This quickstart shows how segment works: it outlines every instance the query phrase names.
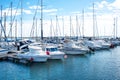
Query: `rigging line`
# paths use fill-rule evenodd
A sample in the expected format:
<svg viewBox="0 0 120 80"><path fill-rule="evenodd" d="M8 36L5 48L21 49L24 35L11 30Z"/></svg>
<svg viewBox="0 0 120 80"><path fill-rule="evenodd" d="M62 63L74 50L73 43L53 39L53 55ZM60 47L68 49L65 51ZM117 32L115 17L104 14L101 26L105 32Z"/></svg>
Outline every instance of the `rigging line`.
<svg viewBox="0 0 120 80"><path fill-rule="evenodd" d="M55 28L54 29L52 18L51 21L51 25L52 29L51 29L53 32L53 36L55 36L56 35Z"/></svg>
<svg viewBox="0 0 120 80"><path fill-rule="evenodd" d="M78 30L79 34L78 32L80 38L82 33L81 32L81 23L77 26L79 26Z"/></svg>
<svg viewBox="0 0 120 80"><path fill-rule="evenodd" d="M75 35L74 30L72 22L72 18L71 21L71 29L72 31L71 32L74 37Z"/></svg>
<svg viewBox="0 0 120 80"><path fill-rule="evenodd" d="M78 23L78 16L76 14L76 35L78 38L78 26L79 28Z"/></svg>
<svg viewBox="0 0 120 80"><path fill-rule="evenodd" d="M6 41L7 39L7 38L4 28L2 24L2 21L0 20L1 27L3 31L5 38Z"/></svg>
<svg viewBox="0 0 120 80"><path fill-rule="evenodd" d="M81 30L83 29L81 29L83 25L82 26L82 22L79 15L78 18L78 36L81 37L82 35L81 31L82 32ZM84 33L84 32L83 31L83 33Z"/></svg>
<svg viewBox="0 0 120 80"><path fill-rule="evenodd" d="M56 31L60 31L58 33L60 34L56 36L60 36L61 34L61 30L59 24L58 17L56 15L56 23L57 21L56 27L58 30Z"/></svg>
<svg viewBox="0 0 120 80"><path fill-rule="evenodd" d="M7 41L7 38L5 30L2 24L2 21L0 20L1 27L3 31L4 37L5 35L4 40ZM7 44L9 45L8 41ZM8 49L9 49L9 48L8 47Z"/></svg>
<svg viewBox="0 0 120 80"><path fill-rule="evenodd" d="M63 26L62 31L63 29L63 38L64 36L64 17L62 15L62 21L63 25L61 26Z"/></svg>
<svg viewBox="0 0 120 80"><path fill-rule="evenodd" d="M12 21L13 21L12 24L12 26L15 20L18 9L18 8L20 4L20 0L19 1L19 2L17 6L17 9L15 13L14 17Z"/></svg>
<svg viewBox="0 0 120 80"><path fill-rule="evenodd" d="M7 13L7 17L8 16L10 9L11 8L9 8ZM20 0L19 1L19 2L17 6L17 10L18 8L18 6L20 2ZM12 5L8 6L10 7Z"/></svg>
<svg viewBox="0 0 120 80"><path fill-rule="evenodd" d="M33 22L30 34L30 37L33 37L34 33L34 20L33 18Z"/></svg>
<svg viewBox="0 0 120 80"><path fill-rule="evenodd" d="M49 20L51 21L50 28L50 34L52 40L52 30L53 26L52 23L52 19Z"/></svg>
<svg viewBox="0 0 120 80"><path fill-rule="evenodd" d="M19 3L18 3L16 11L13 19L12 20L11 26L13 26L13 24L15 20L18 9L20 2L20 0L19 1ZM10 33L12 29L12 27L11 27L9 31L8 37L9 35L10 37Z"/></svg>
<svg viewBox="0 0 120 80"><path fill-rule="evenodd" d="M8 8L8 12L5 13L7 13L7 17L8 16L10 9L11 8ZM11 6L10 4L9 7Z"/></svg>
<svg viewBox="0 0 120 80"><path fill-rule="evenodd" d="M36 17L38 9L39 1L40 0L38 0L37 5L37 9L36 7L35 13L33 17L33 21L32 28L30 34L31 37L34 30L34 21Z"/></svg>
<svg viewBox="0 0 120 80"><path fill-rule="evenodd" d="M73 29L73 24L71 23L72 32L73 36L75 36L74 27Z"/></svg>
<svg viewBox="0 0 120 80"><path fill-rule="evenodd" d="M99 31L98 28L99 30L97 23L97 18L95 14L95 22L96 32L96 36L99 37Z"/></svg>

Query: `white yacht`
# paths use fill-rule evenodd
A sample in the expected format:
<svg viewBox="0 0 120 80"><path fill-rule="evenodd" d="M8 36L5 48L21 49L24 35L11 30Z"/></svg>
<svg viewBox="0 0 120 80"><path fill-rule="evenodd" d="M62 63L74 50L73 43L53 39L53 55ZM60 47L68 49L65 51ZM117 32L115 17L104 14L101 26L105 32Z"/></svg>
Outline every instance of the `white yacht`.
<svg viewBox="0 0 120 80"><path fill-rule="evenodd" d="M85 40L84 43L84 45L88 47L90 49L94 51L95 50L99 50L103 47L102 46L98 44L91 40Z"/></svg>
<svg viewBox="0 0 120 80"><path fill-rule="evenodd" d="M94 42L99 45L101 45L101 49L109 49L111 45L110 43L106 42L103 40L95 40Z"/></svg>
<svg viewBox="0 0 120 80"><path fill-rule="evenodd" d="M81 45L76 45L76 43L74 41L67 39L65 40L64 41L63 46L60 50L64 51L66 54L84 54L90 51L88 50L90 49L80 46Z"/></svg>
<svg viewBox="0 0 120 80"><path fill-rule="evenodd" d="M43 48L44 51L49 55L50 55L49 59L64 59L65 53L61 51L59 51L57 46L53 45L45 45Z"/></svg>
<svg viewBox="0 0 120 80"><path fill-rule="evenodd" d="M18 53L17 56L21 58L25 58L29 60L31 60L32 58L33 62L46 62L47 60L50 56L51 55L46 54L46 52L42 50L42 49L41 45L37 43L38 44L34 43L30 45L29 46L29 52L23 53Z"/></svg>
<svg viewBox="0 0 120 80"><path fill-rule="evenodd" d="M116 39L112 39L108 41L113 45L116 46L120 45L120 40Z"/></svg>

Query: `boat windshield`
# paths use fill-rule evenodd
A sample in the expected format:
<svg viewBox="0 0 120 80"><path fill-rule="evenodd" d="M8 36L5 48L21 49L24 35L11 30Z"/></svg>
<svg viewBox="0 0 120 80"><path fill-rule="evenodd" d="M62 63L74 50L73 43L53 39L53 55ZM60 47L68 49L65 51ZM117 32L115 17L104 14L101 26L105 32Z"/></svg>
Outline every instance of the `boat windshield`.
<svg viewBox="0 0 120 80"><path fill-rule="evenodd" d="M52 51L58 51L58 49L56 48L46 48L47 52L48 51L54 52Z"/></svg>

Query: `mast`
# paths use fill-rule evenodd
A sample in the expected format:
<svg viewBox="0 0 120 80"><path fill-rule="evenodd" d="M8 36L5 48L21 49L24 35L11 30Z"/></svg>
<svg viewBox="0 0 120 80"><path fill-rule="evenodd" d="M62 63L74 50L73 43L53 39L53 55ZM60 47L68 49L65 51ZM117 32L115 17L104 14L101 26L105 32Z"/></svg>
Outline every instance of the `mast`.
<svg viewBox="0 0 120 80"><path fill-rule="evenodd" d="M6 11L4 14L4 24L5 34L6 32Z"/></svg>
<svg viewBox="0 0 120 80"><path fill-rule="evenodd" d="M56 14L56 34L57 38L59 36L61 36L61 30L59 25L58 16Z"/></svg>
<svg viewBox="0 0 120 80"><path fill-rule="evenodd" d="M10 23L11 29L11 40L12 38L12 1L11 4L11 25Z"/></svg>
<svg viewBox="0 0 120 80"><path fill-rule="evenodd" d="M93 4L93 37L95 37L95 24L94 19L95 21L94 10L94 2Z"/></svg>
<svg viewBox="0 0 120 80"><path fill-rule="evenodd" d="M116 37L115 34L115 25L116 27L115 21L115 17L114 20L114 25L113 23L114 29L114 39Z"/></svg>
<svg viewBox="0 0 120 80"><path fill-rule="evenodd" d="M82 21L83 19L82 24L82 33L84 38L84 10L83 8L82 15Z"/></svg>
<svg viewBox="0 0 120 80"><path fill-rule="evenodd" d="M56 37L58 37L58 28L57 24L58 20L57 15L56 16Z"/></svg>
<svg viewBox="0 0 120 80"><path fill-rule="evenodd" d="M63 38L64 36L64 17L62 17L63 27Z"/></svg>
<svg viewBox="0 0 120 80"><path fill-rule="evenodd" d="M118 28L117 25L118 27L117 22L118 20L116 16L116 39L118 35L117 36L118 31L117 33Z"/></svg>
<svg viewBox="0 0 120 80"><path fill-rule="evenodd" d="M3 32L5 42L7 38L5 30L2 24L2 5L1 7L1 17L0 22L1 26L0 30L1 28L0 40L1 41L2 34L2 30ZM6 20L6 18L4 18L5 20ZM6 21L5 21L5 22L6 22Z"/></svg>
<svg viewBox="0 0 120 80"><path fill-rule="evenodd" d="M41 0L41 40L43 40L43 0Z"/></svg>
<svg viewBox="0 0 120 80"><path fill-rule="evenodd" d="M53 38L56 34L53 24L52 19L51 20L50 31L51 40L52 40L52 36Z"/></svg>
<svg viewBox="0 0 120 80"><path fill-rule="evenodd" d="M1 23L0 34L0 40L1 42L2 32L2 4L1 7Z"/></svg>
<svg viewBox="0 0 120 80"><path fill-rule="evenodd" d="M36 42L37 40L37 18L36 20Z"/></svg>
<svg viewBox="0 0 120 80"><path fill-rule="evenodd" d="M52 39L52 18L51 21L50 31L51 41Z"/></svg>
<svg viewBox="0 0 120 80"><path fill-rule="evenodd" d="M78 40L78 17L76 15L76 36Z"/></svg>
<svg viewBox="0 0 120 80"><path fill-rule="evenodd" d="M15 28L15 40L17 40L17 21L16 19Z"/></svg>
<svg viewBox="0 0 120 80"><path fill-rule="evenodd" d="M117 38L117 32L118 34L117 29L118 29L117 26L117 18L118 17L114 18L114 25L113 23L114 27L114 38Z"/></svg>
<svg viewBox="0 0 120 80"><path fill-rule="evenodd" d="M71 37L71 27L72 29L71 20L71 15L70 18L70 39Z"/></svg>
<svg viewBox="0 0 120 80"><path fill-rule="evenodd" d="M22 22L23 10L23 4L22 6L23 1L21 0L21 40L22 38Z"/></svg>

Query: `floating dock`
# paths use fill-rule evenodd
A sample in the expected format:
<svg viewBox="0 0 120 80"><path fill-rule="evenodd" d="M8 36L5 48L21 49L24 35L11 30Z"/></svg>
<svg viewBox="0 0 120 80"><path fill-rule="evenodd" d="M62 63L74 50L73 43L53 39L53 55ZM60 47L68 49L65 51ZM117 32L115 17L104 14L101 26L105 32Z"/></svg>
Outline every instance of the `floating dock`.
<svg viewBox="0 0 120 80"><path fill-rule="evenodd" d="M0 61L4 60L7 61L11 61L15 63L30 64L32 63L32 61L25 58L20 58L15 55L18 53L7 53L9 54L0 55Z"/></svg>

